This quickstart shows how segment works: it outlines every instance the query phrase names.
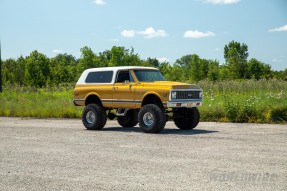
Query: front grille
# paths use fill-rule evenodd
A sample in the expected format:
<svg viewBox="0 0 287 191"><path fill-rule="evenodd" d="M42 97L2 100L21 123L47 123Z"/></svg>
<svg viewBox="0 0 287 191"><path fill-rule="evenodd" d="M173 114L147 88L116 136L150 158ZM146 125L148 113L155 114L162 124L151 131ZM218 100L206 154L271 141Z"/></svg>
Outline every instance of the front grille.
<svg viewBox="0 0 287 191"><path fill-rule="evenodd" d="M200 93L200 91L175 91L177 92L176 99L201 99L199 95Z"/></svg>

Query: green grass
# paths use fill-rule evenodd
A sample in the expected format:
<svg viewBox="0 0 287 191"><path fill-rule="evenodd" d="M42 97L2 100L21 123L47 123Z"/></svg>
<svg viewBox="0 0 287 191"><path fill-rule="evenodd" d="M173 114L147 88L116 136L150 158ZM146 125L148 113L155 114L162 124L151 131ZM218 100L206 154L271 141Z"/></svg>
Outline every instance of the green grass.
<svg viewBox="0 0 287 191"><path fill-rule="evenodd" d="M237 122L272 123L287 123L287 81L271 80L261 80L259 81L247 80L245 81L224 81L218 82L202 81L198 83L204 89L204 99L203 106L199 107L201 115L201 121ZM34 117L49 118L74 118L81 117L81 114L83 107L77 107L73 105L73 95L72 88L59 86L60 87L54 88L49 87L42 89L37 89L30 87L4 87L4 91L0 96L0 116Z"/></svg>
<svg viewBox="0 0 287 191"><path fill-rule="evenodd" d="M200 109L203 121L215 121L238 122L272 123L277 122L287 122L287 81L271 80L261 80L259 81L247 80L245 81L231 81L215 82L203 81L198 84L204 89L204 104Z"/></svg>
<svg viewBox="0 0 287 191"><path fill-rule="evenodd" d="M73 118L80 117L82 109L81 107L75 107L73 104L72 89L60 88L54 88L36 89L29 87L15 87L11 88L5 87L3 92L0 96L0 101L1 105L0 112L0 116L9 116L24 117L57 118Z"/></svg>

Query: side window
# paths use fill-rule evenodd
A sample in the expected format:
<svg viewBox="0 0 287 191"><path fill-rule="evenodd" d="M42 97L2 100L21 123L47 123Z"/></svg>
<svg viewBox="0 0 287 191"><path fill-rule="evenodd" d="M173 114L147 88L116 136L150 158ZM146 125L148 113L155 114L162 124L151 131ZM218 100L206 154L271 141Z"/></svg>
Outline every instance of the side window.
<svg viewBox="0 0 287 191"><path fill-rule="evenodd" d="M129 71L119 71L117 77L116 83L124 83L126 81L130 82L134 82L133 77L131 76Z"/></svg>
<svg viewBox="0 0 287 191"><path fill-rule="evenodd" d="M87 83L111 83L113 75L113 71L101 71L97 72L90 72L87 77L85 81Z"/></svg>

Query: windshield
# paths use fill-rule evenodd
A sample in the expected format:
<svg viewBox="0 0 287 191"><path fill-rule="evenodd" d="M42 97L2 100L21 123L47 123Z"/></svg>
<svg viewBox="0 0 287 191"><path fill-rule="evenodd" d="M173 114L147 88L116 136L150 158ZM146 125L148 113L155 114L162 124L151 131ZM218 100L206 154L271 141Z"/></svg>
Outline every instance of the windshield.
<svg viewBox="0 0 287 191"><path fill-rule="evenodd" d="M155 70L135 70L134 72L137 78L140 82L147 82L162 81L166 81L164 77L160 72L161 71Z"/></svg>

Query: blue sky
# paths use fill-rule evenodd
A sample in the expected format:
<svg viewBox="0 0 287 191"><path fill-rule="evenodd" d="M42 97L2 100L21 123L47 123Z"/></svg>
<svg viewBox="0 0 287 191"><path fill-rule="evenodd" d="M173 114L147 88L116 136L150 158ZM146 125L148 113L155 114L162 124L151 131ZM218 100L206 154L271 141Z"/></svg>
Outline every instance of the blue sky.
<svg viewBox="0 0 287 191"><path fill-rule="evenodd" d="M0 33L2 52L2 59L17 58L21 55L28 56L34 49L52 58L59 53L68 53L80 58L80 48L87 46L97 53L110 49L113 45L129 48L133 47L138 54L144 59L150 57L168 61L172 63L177 59L188 54L197 54L202 58L219 60L223 65L224 61L223 52L224 46L233 40L247 44L249 49L249 59L254 58L271 65L273 70L282 70L287 68L287 0L281 0L159 0L38 0L0 0Z"/></svg>

